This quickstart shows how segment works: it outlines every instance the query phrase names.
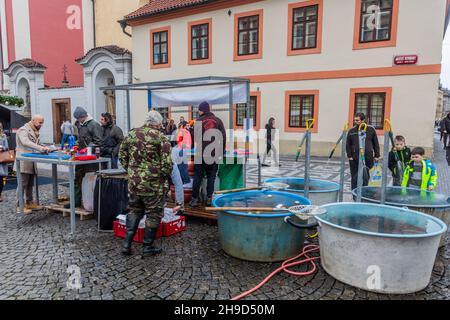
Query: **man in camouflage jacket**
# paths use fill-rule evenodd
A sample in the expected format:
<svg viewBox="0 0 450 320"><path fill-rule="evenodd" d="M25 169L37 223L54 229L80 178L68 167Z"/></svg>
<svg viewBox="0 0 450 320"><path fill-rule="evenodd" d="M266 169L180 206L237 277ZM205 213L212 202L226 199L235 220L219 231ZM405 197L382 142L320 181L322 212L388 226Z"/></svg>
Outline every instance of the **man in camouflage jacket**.
<svg viewBox="0 0 450 320"><path fill-rule="evenodd" d="M120 161L123 167L127 172L129 180L129 191L130 195L129 204L130 211L127 217L126 223L127 231L123 246L123 253L127 255L131 255L131 245L135 234L138 228L140 220L146 215L146 219L143 250L143 255L160 253L161 249L153 246L157 231L164 214L165 200L169 189L168 182L172 169L171 146L170 142L159 130L162 124L162 115L155 111L150 111L147 116L146 123L144 126L130 131L128 136L123 142L120 149L119 156Z"/></svg>

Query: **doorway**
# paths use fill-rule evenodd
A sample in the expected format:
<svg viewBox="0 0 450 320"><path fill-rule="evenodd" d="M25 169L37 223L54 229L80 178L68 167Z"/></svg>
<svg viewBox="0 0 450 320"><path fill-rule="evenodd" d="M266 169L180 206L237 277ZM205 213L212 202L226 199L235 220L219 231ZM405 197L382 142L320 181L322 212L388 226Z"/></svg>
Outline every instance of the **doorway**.
<svg viewBox="0 0 450 320"><path fill-rule="evenodd" d="M53 138L55 144L60 144L62 139L62 135L61 128L62 123L68 120L71 122L71 101L68 97L67 99L53 99L52 102L53 124L53 134L54 140Z"/></svg>

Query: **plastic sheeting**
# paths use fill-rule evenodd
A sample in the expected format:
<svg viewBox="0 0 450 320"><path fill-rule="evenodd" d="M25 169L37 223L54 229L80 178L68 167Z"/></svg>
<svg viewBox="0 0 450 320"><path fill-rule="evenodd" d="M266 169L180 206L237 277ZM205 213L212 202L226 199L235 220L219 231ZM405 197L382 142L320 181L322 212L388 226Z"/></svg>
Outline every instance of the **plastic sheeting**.
<svg viewBox="0 0 450 320"><path fill-rule="evenodd" d="M95 173L87 173L83 179L82 182L82 201L84 209L89 212L94 212L94 192L97 178Z"/></svg>
<svg viewBox="0 0 450 320"><path fill-rule="evenodd" d="M113 230L113 223L116 219L117 216L126 212L128 204L128 182L126 179L111 177L102 177L101 184L100 207L100 214L98 211L99 178L97 178L94 194L94 214L97 221L100 220L99 225L99 230Z"/></svg>
<svg viewBox="0 0 450 320"><path fill-rule="evenodd" d="M182 91L165 91L167 90L159 91L151 91L151 100L152 106L157 107L189 106L198 106L201 102L206 101L211 105L229 105L229 88L228 84L223 86L211 87L207 89ZM247 103L248 98L247 91L247 84L233 84L233 104L240 103Z"/></svg>

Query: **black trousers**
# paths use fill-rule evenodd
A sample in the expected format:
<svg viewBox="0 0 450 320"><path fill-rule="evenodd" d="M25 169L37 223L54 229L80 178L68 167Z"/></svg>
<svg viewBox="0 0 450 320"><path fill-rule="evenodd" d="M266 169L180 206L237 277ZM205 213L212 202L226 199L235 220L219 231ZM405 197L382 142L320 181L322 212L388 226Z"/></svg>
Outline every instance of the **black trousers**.
<svg viewBox="0 0 450 320"><path fill-rule="evenodd" d="M449 166L450 166L450 146L446 148L446 159Z"/></svg>
<svg viewBox="0 0 450 320"><path fill-rule="evenodd" d="M3 191L4 185L4 178L6 177L0 176L0 196L1 196Z"/></svg>
<svg viewBox="0 0 450 320"><path fill-rule="evenodd" d="M357 188L358 168L358 166L359 160L350 160L349 162L350 166L351 178L351 189L353 190ZM363 172L363 186L367 186L369 181L369 171L374 165L374 161L370 159L369 158L366 162L366 167L364 171Z"/></svg>
<svg viewBox="0 0 450 320"><path fill-rule="evenodd" d="M447 145L448 139L448 133L441 133L441 140L440 138L441 142L443 140L444 147L447 147L448 143Z"/></svg>
<svg viewBox="0 0 450 320"><path fill-rule="evenodd" d="M214 192L215 180L217 175L218 169L218 164L209 164L211 165L205 163L201 164L194 164L194 177L192 193L192 198L199 199L200 188L203 180L204 173L206 173L207 179L207 198L211 198Z"/></svg>

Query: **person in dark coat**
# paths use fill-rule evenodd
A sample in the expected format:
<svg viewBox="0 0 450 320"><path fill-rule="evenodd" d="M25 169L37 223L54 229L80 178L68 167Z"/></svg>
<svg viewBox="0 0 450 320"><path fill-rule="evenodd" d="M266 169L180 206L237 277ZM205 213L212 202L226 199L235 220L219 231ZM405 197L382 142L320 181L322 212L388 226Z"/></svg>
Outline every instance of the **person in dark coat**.
<svg viewBox="0 0 450 320"><path fill-rule="evenodd" d="M407 166L411 160L411 150L406 145L406 139L402 136L396 136L394 140L395 145L389 153L388 162L388 166L392 174L393 180L393 186L401 186L403 176L401 176Z"/></svg>
<svg viewBox="0 0 450 320"><path fill-rule="evenodd" d="M440 140L441 141L443 141L444 147L442 148L446 149L448 144L448 134L450 131L448 131L447 126L449 126L450 118L449 119L450 113L439 122Z"/></svg>
<svg viewBox="0 0 450 320"><path fill-rule="evenodd" d="M0 163L0 202L3 202L2 195L4 184L6 181L7 176L8 178L8 164L2 163ZM0 121L0 152L4 152L9 150L8 138L4 132L2 123Z"/></svg>
<svg viewBox="0 0 450 320"><path fill-rule="evenodd" d="M365 123L366 116L362 113L357 113L354 118L355 126L349 130L346 147L346 151L350 166L351 176L351 186L352 190L357 189L357 181L359 158L360 149L359 146L359 137L358 132L360 124ZM369 171L380 158L380 147L376 131L373 126L368 125L367 127L365 145L365 166L366 166L363 177L363 185L367 187L369 179Z"/></svg>
<svg viewBox="0 0 450 320"><path fill-rule="evenodd" d="M94 153L96 147L101 148L103 140L103 134L102 127L88 114L86 110L81 107L77 107L74 112L74 117L76 120L75 124L78 134L78 143L79 151L88 147L94 148ZM96 172L98 169L98 165L94 164L92 165L89 164L83 165L76 166L75 179L75 206L80 207L82 203L82 192L81 187L84 176L89 172ZM68 204L64 207L70 208L70 204Z"/></svg>
<svg viewBox="0 0 450 320"><path fill-rule="evenodd" d="M203 174L206 173L207 179L207 194L206 205L210 207L212 200L212 196L214 192L214 187L220 161L225 154L226 142L226 132L222 120L215 116L211 111L210 105L206 102L202 102L199 107L199 113L200 117L197 120L201 127L202 136L195 134L196 154L195 156L194 177L192 195L191 207L197 207L200 205L199 200L200 187L203 179ZM215 129L219 131L221 135L220 139L218 141L214 134L212 134L212 138L207 136ZM202 163L197 163L198 159L201 159ZM214 148L215 149L211 150L211 145L213 144ZM216 151L218 151L223 154L217 154ZM198 131L197 127L194 131ZM202 147L199 147L200 143Z"/></svg>
<svg viewBox="0 0 450 320"><path fill-rule="evenodd" d="M173 119L170 119L166 127L165 128L165 134L168 135L172 135L177 129L177 127Z"/></svg>
<svg viewBox="0 0 450 320"><path fill-rule="evenodd" d="M276 130L275 125L275 118L271 117L268 122L265 126L266 134L266 151L263 156L262 165L264 167L268 167L271 165L266 164L266 159L268 155L272 152L276 167L277 166L282 166L278 163L278 159L277 152L273 144L275 137L272 135L276 132L273 130Z"/></svg>
<svg viewBox="0 0 450 320"><path fill-rule="evenodd" d="M101 150L101 156L107 158L111 158L112 169L118 169L118 156L121 144L124 139L124 135L122 130L118 126L114 124L114 121L112 115L108 113L103 113L101 116L100 121L103 131L103 140Z"/></svg>
<svg viewBox="0 0 450 320"><path fill-rule="evenodd" d="M450 132L450 111L442 121L441 119L441 123L443 123L442 127L444 130L445 135L444 136L444 149L446 149L446 157L449 167L450 165L450 146L446 143L448 142L446 138Z"/></svg>

